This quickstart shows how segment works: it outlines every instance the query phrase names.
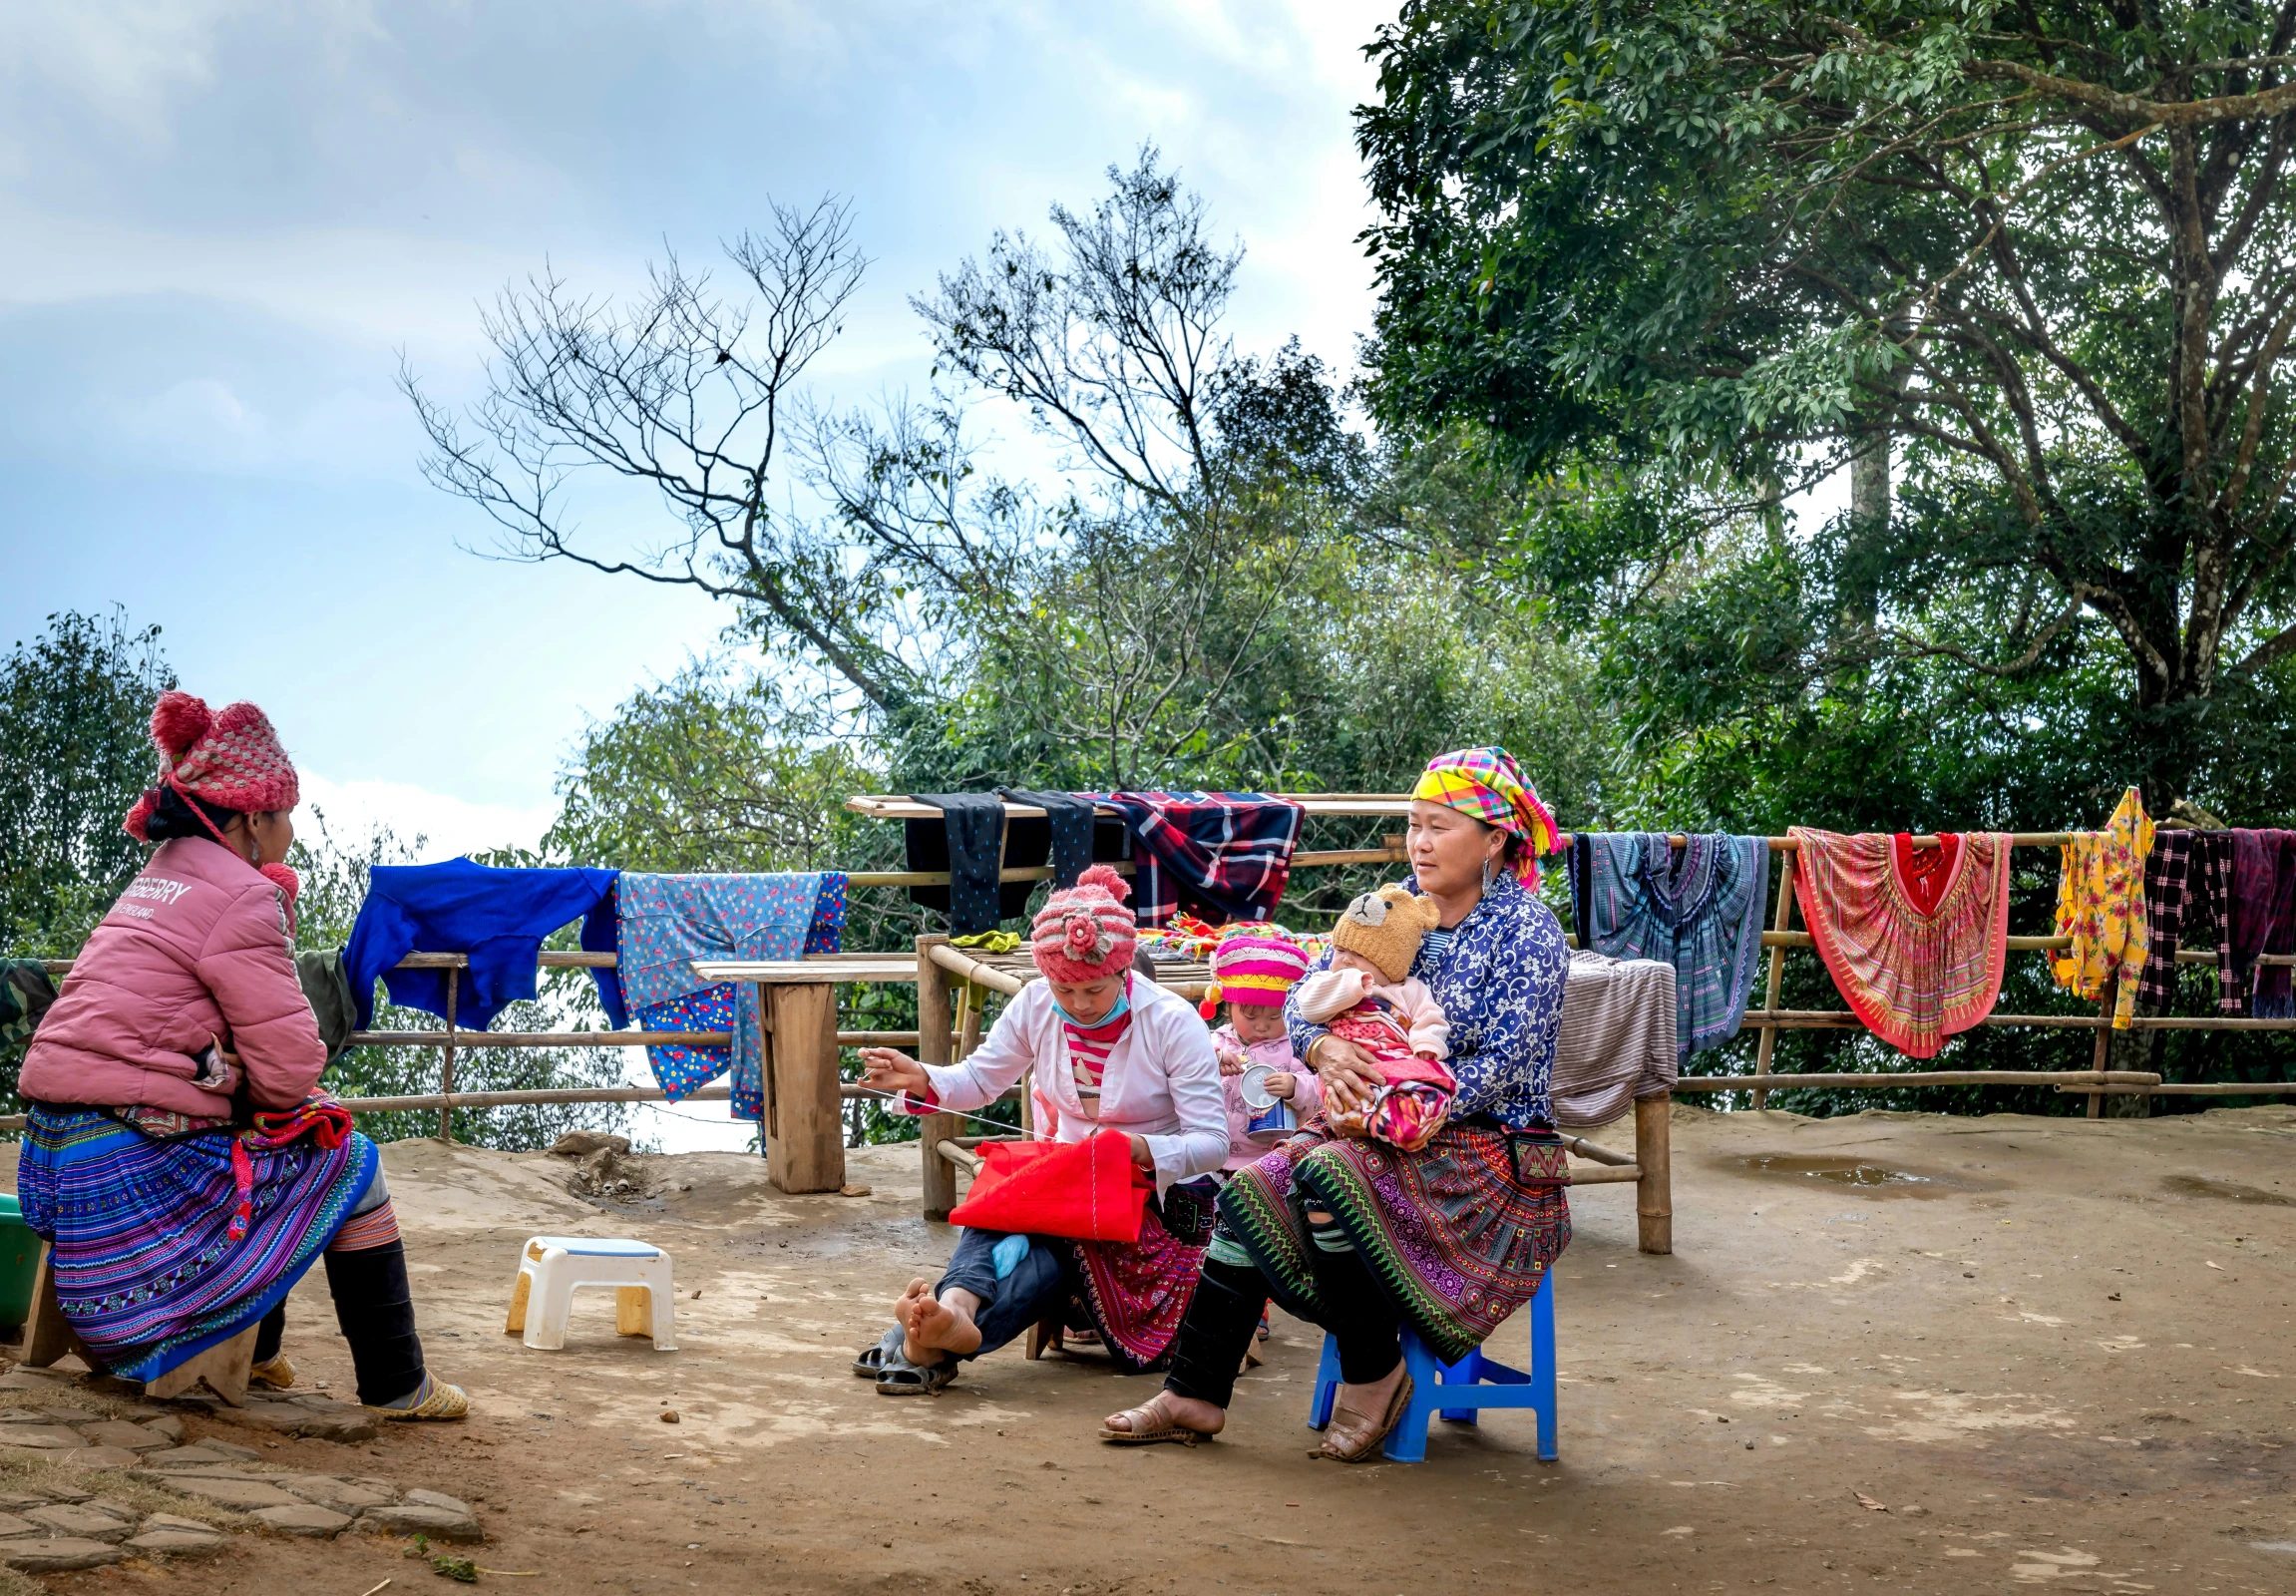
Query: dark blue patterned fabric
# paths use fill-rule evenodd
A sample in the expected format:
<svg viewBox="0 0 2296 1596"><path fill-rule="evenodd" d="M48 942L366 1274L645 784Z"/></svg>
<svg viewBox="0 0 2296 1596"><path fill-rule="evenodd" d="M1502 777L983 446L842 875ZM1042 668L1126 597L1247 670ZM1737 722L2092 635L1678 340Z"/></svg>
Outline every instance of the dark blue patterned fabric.
<svg viewBox="0 0 2296 1596"><path fill-rule="evenodd" d="M1409 974L1427 983L1450 1023L1448 1064L1458 1079L1454 1118L1486 1114L1515 1129L1550 1121L1550 1077L1569 956L1562 929L1551 911L1510 876L1500 875L1439 951L1424 943ZM1302 1020L1296 1011L1297 987L1285 1010L1294 1049L1303 1057L1329 1027ZM1312 965L1310 974L1331 967L1329 950Z"/></svg>

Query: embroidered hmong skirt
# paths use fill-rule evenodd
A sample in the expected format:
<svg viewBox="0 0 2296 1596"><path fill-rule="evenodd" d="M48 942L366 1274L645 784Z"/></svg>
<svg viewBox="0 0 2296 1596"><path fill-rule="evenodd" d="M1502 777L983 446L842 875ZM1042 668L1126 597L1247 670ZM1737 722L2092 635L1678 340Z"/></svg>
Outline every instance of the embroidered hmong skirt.
<svg viewBox="0 0 2296 1596"><path fill-rule="evenodd" d="M1463 1358L1536 1293L1546 1270L1571 1238L1567 1200L1561 1186L1518 1184L1505 1135L1483 1123L1452 1121L1418 1152L1405 1152L1375 1141L1333 1138L1314 1120L1309 1127L1236 1175L1221 1194L1220 1208L1229 1230L1249 1252L1277 1301L1295 1316L1319 1323L1324 1317L1313 1274L1305 1213L1309 1204L1333 1214L1412 1330L1446 1364Z"/></svg>
<svg viewBox="0 0 2296 1596"><path fill-rule="evenodd" d="M376 1174L380 1156L371 1140L354 1132L329 1152L307 1138L279 1148L245 1147L254 1171L251 1220L241 1240L227 1238L236 1203L228 1129L163 1140L145 1134L101 1110L34 1104L22 1145L17 1190L28 1227L52 1243L51 1264L60 1306L75 1332L115 1375L148 1382L245 1329L277 1305L334 1237Z"/></svg>
<svg viewBox="0 0 2296 1596"><path fill-rule="evenodd" d="M1166 1366L1194 1293L1206 1248L1179 1240L1168 1231L1155 1204L1145 1210L1139 1241L1132 1243L1072 1241L1074 1298L1068 1321L1071 1329L1087 1328L1079 1319L1088 1320L1116 1364L1127 1373L1153 1372Z"/></svg>

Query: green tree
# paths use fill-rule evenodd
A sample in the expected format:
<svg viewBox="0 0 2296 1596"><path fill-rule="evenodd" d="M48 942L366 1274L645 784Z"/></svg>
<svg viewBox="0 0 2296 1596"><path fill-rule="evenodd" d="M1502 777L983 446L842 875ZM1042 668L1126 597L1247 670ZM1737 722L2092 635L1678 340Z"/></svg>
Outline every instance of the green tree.
<svg viewBox="0 0 2296 1596"><path fill-rule="evenodd" d="M19 641L0 665L0 811L10 818L0 830L0 948L17 957L69 957L141 866L147 850L122 830L123 817L154 778L155 760L148 724L157 696L178 683L162 652L158 625L134 629L121 609L101 616L65 610L48 616L46 631L29 642Z"/></svg>
<svg viewBox="0 0 2296 1596"><path fill-rule="evenodd" d="M1381 217L1368 233L1382 288L1369 391L1393 425L1473 424L1528 470L1581 472L1576 491L1619 514L1562 513L1533 526L1546 572L1651 585L1760 516L1763 501L1861 461L1867 483L1828 576L1826 674L1854 672L1877 660L1947 661L1967 683L2070 660L2053 648L2094 625L2119 644L2119 692L2157 805L2196 789L2269 668L2296 648L2287 556L2296 542L2296 433L2278 372L2296 323L2283 173L2296 136L2296 6L1876 3L1811 5L1769 0L1413 0L1373 44L1381 91L1357 129ZM1894 513L1871 480L1896 449L1917 502Z"/></svg>

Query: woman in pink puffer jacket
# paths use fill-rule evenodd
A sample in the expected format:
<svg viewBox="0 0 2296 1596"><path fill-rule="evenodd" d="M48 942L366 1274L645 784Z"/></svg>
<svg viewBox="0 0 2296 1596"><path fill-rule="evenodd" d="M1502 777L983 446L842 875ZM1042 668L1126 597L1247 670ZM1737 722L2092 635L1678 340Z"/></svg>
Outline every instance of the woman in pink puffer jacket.
<svg viewBox="0 0 2296 1596"><path fill-rule="evenodd" d="M167 692L153 711L161 780L128 814L126 830L160 846L91 936L27 1050L17 1089L32 1105L17 1176L25 1221L48 1241L60 1308L82 1341L113 1373L146 1382L255 1325L255 1381L289 1387L294 1371L279 1353L286 1294L322 1255L341 1328L351 1347L361 1400L390 1418L457 1418L469 1410L464 1393L429 1376L416 1332L403 1252L377 1150L317 1088L327 1055L291 957L296 876L285 864L299 788L292 764L260 709L242 701L215 712L188 693Z"/></svg>

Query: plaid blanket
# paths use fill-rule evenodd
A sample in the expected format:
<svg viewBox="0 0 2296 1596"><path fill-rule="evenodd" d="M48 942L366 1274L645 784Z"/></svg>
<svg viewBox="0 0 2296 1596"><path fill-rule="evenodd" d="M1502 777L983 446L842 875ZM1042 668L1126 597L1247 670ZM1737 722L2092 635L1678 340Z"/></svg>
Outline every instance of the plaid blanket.
<svg viewBox="0 0 2296 1596"><path fill-rule="evenodd" d="M1270 921L1281 901L1304 814L1300 805L1255 793L1175 792L1151 791L1085 795L1118 811L1135 843L1134 907L1139 925L1160 928L1184 907L1215 921Z"/></svg>

